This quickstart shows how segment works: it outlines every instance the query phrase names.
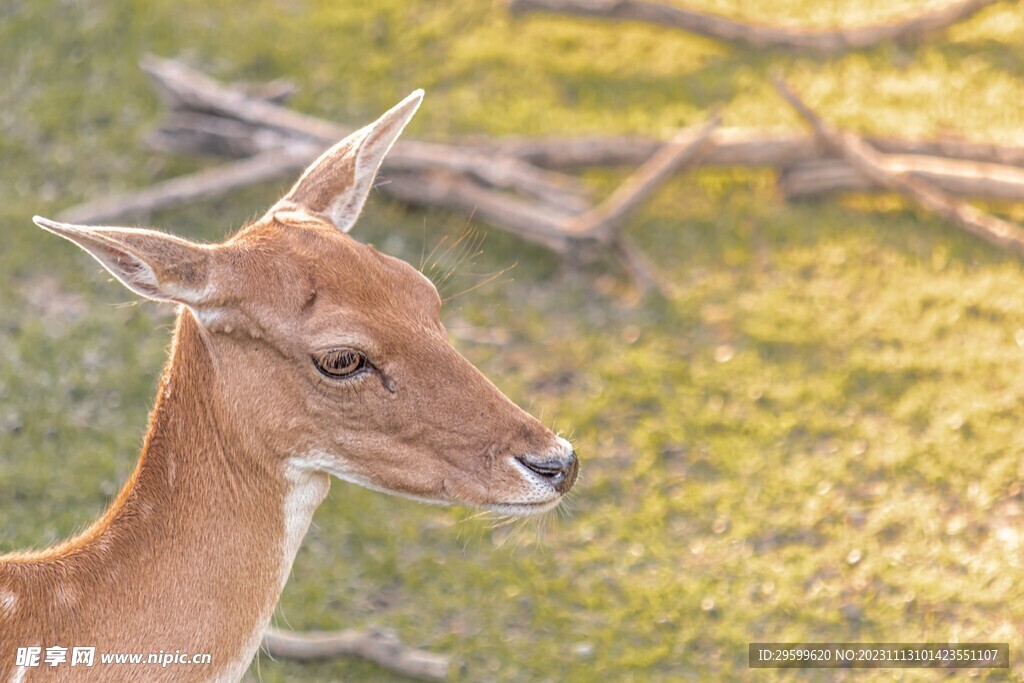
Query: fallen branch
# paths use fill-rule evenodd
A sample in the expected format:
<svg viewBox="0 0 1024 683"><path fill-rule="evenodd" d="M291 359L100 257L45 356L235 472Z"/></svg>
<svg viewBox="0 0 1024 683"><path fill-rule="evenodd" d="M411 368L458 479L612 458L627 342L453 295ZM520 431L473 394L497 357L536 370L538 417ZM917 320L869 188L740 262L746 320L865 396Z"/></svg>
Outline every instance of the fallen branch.
<svg viewBox="0 0 1024 683"><path fill-rule="evenodd" d="M873 147L884 153L891 154L921 155L984 163L1000 164L1012 166L1024 166L1024 146L1005 146L954 139L921 140L880 137L866 137L865 140Z"/></svg>
<svg viewBox="0 0 1024 683"><path fill-rule="evenodd" d="M636 210L665 181L683 168L695 165L714 145L711 135L720 123L721 117L715 114L704 126L695 132L688 130L681 131L659 149L630 176L599 206L582 215L566 219L563 230L576 238L594 239L600 242L612 243L626 218Z"/></svg>
<svg viewBox="0 0 1024 683"><path fill-rule="evenodd" d="M304 150L285 135L230 119L182 112L174 114L149 141L154 148L177 153L206 153L244 157L252 152L253 157L166 181L143 190L80 205L63 213L63 219L81 222L101 222L172 207L195 200L213 198L240 186L288 177L317 156L319 145ZM880 188L809 136L720 127L711 133L709 148L698 161L705 167L773 167L781 170L780 186L785 196L792 199L841 190L867 190ZM905 156L893 156L904 169L918 171L944 190L959 196L1024 201L1020 172L1010 166L1024 166L1024 148L953 140L917 140L873 137L864 139L879 151ZM500 193L454 175L432 174L425 158L419 167L425 174L410 175L390 174L378 188L407 203L474 211L482 219L514 232L553 232L554 218L585 209L585 202L579 198L565 202L564 195L550 195L543 207ZM596 137L573 139L511 140L471 144L474 154L516 157L524 163L563 169L634 166L653 156L662 143L651 139L620 137ZM947 157L919 161L916 156ZM685 129L680 135L694 134L697 129Z"/></svg>
<svg viewBox="0 0 1024 683"><path fill-rule="evenodd" d="M560 140L507 140L480 144L444 145L407 140L400 142L385 165L389 170L423 172L441 170L473 177L487 186L515 190L542 200L549 211L566 214L586 211L586 190L577 179L537 168L577 169L583 167L643 164L663 143L655 140L622 137ZM291 112L266 101L256 101L235 87L218 82L173 60L145 59L143 65L175 112L150 141L161 150L185 153L214 152L231 156L247 156L294 145L298 139L330 144L329 135L341 135L349 130L318 118ZM717 129L712 136L712 148L700 162L708 166L771 166L784 169L806 162L830 158L832 153L812 136L787 133L775 134L743 129ZM1009 147L951 139L931 140L868 138L869 143L885 153L931 156L994 164L1024 165L1024 147ZM976 186L1011 199L1017 196L1014 177L997 168L974 170L937 161L939 176L952 176L951 185ZM1011 177L1007 188L1000 189L1002 177ZM986 184L984 174L990 172L995 182Z"/></svg>
<svg viewBox="0 0 1024 683"><path fill-rule="evenodd" d="M963 197L1024 202L1024 169L1010 166L963 161L938 157L886 154L883 160L886 171L896 174L908 174L932 184L940 190ZM784 196L789 200L843 190L855 190L859 191L885 189L842 159L828 159L801 163L785 169L780 178L779 184Z"/></svg>
<svg viewBox="0 0 1024 683"><path fill-rule="evenodd" d="M464 178L441 172L414 177L401 174L392 176L382 188L398 198L411 203L469 210L481 219L506 227L525 239L549 248L557 253L564 254L584 244L596 242L607 246L614 243L625 218L640 207L655 189L686 166L696 164L711 147L711 136L721 118L715 116L701 129L695 132L690 130L683 131L657 151L607 199L595 208L577 216L555 215L533 204L511 196L493 193Z"/></svg>
<svg viewBox="0 0 1024 683"><path fill-rule="evenodd" d="M212 155L239 158L249 157L269 151L282 149L295 142L291 137L278 131L215 115L194 112L174 111L167 116L160 128L146 136L145 143L152 149L166 153Z"/></svg>
<svg viewBox="0 0 1024 683"><path fill-rule="evenodd" d="M714 147L711 136L718 124L717 117L703 128L684 131L667 143L655 145L636 173L604 202L594 209L586 199L586 188L579 179L537 166L516 156L471 146L455 146L407 140L397 144L383 165L386 172L378 189L410 204L460 209L558 253L578 252L596 244L622 259L630 274L639 275L642 258L622 242L619 233L623 222L654 190L685 165L694 165ZM141 63L173 112L163 127L149 138L150 145L166 151L217 153L243 159L155 185L137 192L92 202L65 211L61 218L85 223L108 222L133 213L147 213L197 199L213 197L249 183L271 180L295 173L316 157L322 146L331 144L348 130L330 122L288 110L267 99L258 99L237 87L223 84L179 63L150 57ZM653 275L640 278L642 286L656 281Z"/></svg>
<svg viewBox="0 0 1024 683"><path fill-rule="evenodd" d="M294 143L316 142L328 147L350 133L351 129L262 100L257 100L179 62L148 56L141 61L141 67L149 76L172 110L211 115L241 123L281 135L281 147ZM489 186L518 191L541 200L553 211L568 212L582 210L587 206L585 186L575 178L536 167L511 156L495 156L455 146L401 139L391 150L383 165L384 171L401 171L446 170L453 173L470 175ZM168 147L169 131L164 130L157 136L163 146ZM180 131L182 119L178 117L177 124Z"/></svg>
<svg viewBox="0 0 1024 683"><path fill-rule="evenodd" d="M827 123L802 101L783 79L775 77L775 84L781 95L810 123L821 140L841 154L848 163L874 183L891 190L905 194L925 209L951 222L967 232L1001 248L1010 250L1020 256L1024 256L1024 229L985 213L963 202L951 199L929 182L921 179L910 173L889 171L885 157L856 135L838 129Z"/></svg>
<svg viewBox="0 0 1024 683"><path fill-rule="evenodd" d="M437 681L447 680L450 663L450 657L412 648L405 645L393 635L376 631L348 630L336 632L322 632L290 633L271 628L264 633L262 648L271 656L299 660L316 660L347 656L363 658L402 675L420 680Z"/></svg>
<svg viewBox="0 0 1024 683"><path fill-rule="evenodd" d="M400 174L391 176L380 188L400 200L413 205L430 206L467 211L475 217L513 233L529 241L546 247L562 255L569 250L569 240L562 230L561 216L535 204L509 195L492 191L464 177L442 172L437 172L415 176Z"/></svg>
<svg viewBox="0 0 1024 683"><path fill-rule="evenodd" d="M110 222L131 215L146 214L199 200L217 197L237 188L268 181L299 172L323 150L308 147L269 152L243 160L235 161L192 174L171 179L138 191L108 197L83 203L61 212L59 219L72 223L99 224Z"/></svg>
<svg viewBox="0 0 1024 683"><path fill-rule="evenodd" d="M598 248L617 256L642 286L658 282L656 276L643 273L646 260L622 239L622 223L667 179L687 166L765 166L781 170L780 186L789 198L840 189L866 189L891 186L874 179L848 160L834 157L833 146L813 135L718 128L717 117L704 126L685 129L667 143L641 138L618 137L565 140L500 140L447 145L410 140L400 141L387 159L378 189L406 203L465 211L489 223L566 256ZM132 193L90 202L65 211L61 217L72 222L101 223L215 197L247 184L290 178L350 129L279 105L291 89L279 83L264 88L223 84L177 62L149 57L142 64L172 111L163 126L148 139L151 147L179 153L213 153L236 160ZM1007 164L1024 165L1024 149L951 140L911 140L875 138L868 142L887 154L875 159L889 175L910 175L951 193L1000 199L1024 200L1024 171ZM620 165L639 166L622 185L598 206L591 205L583 182L560 169Z"/></svg>
<svg viewBox="0 0 1024 683"><path fill-rule="evenodd" d="M214 79L175 60L161 59L147 54L140 61L140 67L148 75L167 106L173 111L185 111L212 114L314 140L325 141L337 141L352 131L333 123L286 108L267 100L252 97L240 88L226 86Z"/></svg>
<svg viewBox="0 0 1024 683"><path fill-rule="evenodd" d="M626 271L637 286L638 293L642 294L652 288L656 290L663 296L668 297L671 288L658 273L657 269L642 252L635 247L632 241L621 234L613 245L613 249Z"/></svg>
<svg viewBox="0 0 1024 683"><path fill-rule="evenodd" d="M998 0L960 0L945 7L883 24L845 29L804 29L743 22L673 6L637 0L509 0L509 8L512 13L543 12L592 17L614 20L633 20L674 28L725 41L745 43L754 47L804 51L825 56L836 56L848 51L866 49L887 41L907 42L922 39L970 17Z"/></svg>
<svg viewBox="0 0 1024 683"><path fill-rule="evenodd" d="M595 136L582 138L508 139L476 144L477 149L491 153L514 156L526 162L547 168L566 171L597 167L636 166L651 156L662 143L656 139L621 136ZM720 128L711 136L714 147L701 161L702 166L760 166L781 168L800 163L834 157L829 149L819 144L813 135L735 128ZM1024 146L1004 146L951 139L927 140L874 137L866 137L866 141L881 152L896 154L921 155L1024 167Z"/></svg>

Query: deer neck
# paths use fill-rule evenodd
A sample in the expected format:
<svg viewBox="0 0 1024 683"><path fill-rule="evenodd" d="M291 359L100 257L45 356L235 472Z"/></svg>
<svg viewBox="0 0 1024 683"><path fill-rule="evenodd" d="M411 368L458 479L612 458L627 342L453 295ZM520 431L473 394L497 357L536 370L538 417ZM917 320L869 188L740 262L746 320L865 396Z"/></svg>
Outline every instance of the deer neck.
<svg viewBox="0 0 1024 683"><path fill-rule="evenodd" d="M55 639L42 645L72 645L58 641L65 633L84 644L117 651L211 652L213 664L203 672L204 677L229 680L240 678L259 645L314 511L329 487L327 476L288 468L283 459L257 450L243 425L225 411L216 391L216 362L194 317L183 309L140 459L133 475L105 516L80 537L42 553L15 558L12 567L25 581L14 584L18 600L50 600L52 620L46 633L28 634ZM0 580L6 565L0 559ZM34 571L36 596L31 594Z"/></svg>

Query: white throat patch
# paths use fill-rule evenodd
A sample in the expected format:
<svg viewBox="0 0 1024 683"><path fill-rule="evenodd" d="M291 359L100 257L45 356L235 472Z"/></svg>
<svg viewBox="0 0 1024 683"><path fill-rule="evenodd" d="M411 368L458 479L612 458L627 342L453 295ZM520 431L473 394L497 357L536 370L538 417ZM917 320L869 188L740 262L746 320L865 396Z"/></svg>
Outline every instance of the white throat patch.
<svg viewBox="0 0 1024 683"><path fill-rule="evenodd" d="M289 486L282 506L283 518L283 535L277 553L280 560L280 591L284 588L290 574L295 557L308 530L314 513L326 496L329 489L329 479L327 475L298 466L294 459L285 462L285 478ZM276 606L276 600L268 608L238 659L222 670L217 680L236 681L241 679L250 665L262 641L263 634L268 626Z"/></svg>

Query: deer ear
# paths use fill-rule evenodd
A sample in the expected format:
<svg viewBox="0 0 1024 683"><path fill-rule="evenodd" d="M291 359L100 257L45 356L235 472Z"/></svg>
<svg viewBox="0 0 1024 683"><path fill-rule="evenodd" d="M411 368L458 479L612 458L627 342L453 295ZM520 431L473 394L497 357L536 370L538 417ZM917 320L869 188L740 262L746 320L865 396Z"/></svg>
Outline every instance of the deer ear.
<svg viewBox="0 0 1024 683"><path fill-rule="evenodd" d="M66 224L35 216L32 220L40 227L69 240L88 252L129 289L147 298L184 304L198 309L209 302L214 289L209 283L213 248L196 244L174 236L151 230L105 227L90 227Z"/></svg>
<svg viewBox="0 0 1024 683"><path fill-rule="evenodd" d="M307 212L323 216L343 232L348 232L358 218L382 161L404 128L418 109L424 94L422 90L416 90L373 123L355 132L327 151L306 170L295 185L279 204L297 206Z"/></svg>

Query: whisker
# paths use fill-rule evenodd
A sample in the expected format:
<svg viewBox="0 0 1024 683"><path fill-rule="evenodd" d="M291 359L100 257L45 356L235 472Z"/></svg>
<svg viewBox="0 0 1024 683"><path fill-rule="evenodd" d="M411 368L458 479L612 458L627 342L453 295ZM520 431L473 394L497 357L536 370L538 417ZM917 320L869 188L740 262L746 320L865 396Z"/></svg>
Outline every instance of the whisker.
<svg viewBox="0 0 1024 683"><path fill-rule="evenodd" d="M484 280L472 286L447 297L444 300L445 304L453 299L471 292L492 282L517 266L518 262L513 264L491 275Z"/></svg>
<svg viewBox="0 0 1024 683"><path fill-rule="evenodd" d="M563 497L557 509L562 517L567 520L571 519L574 513L579 509L579 505L576 499L576 491L568 491Z"/></svg>
<svg viewBox="0 0 1024 683"><path fill-rule="evenodd" d="M421 258L419 263L418 270L422 271L425 263L426 249L426 219L424 216L422 223L422 229L421 254Z"/></svg>
<svg viewBox="0 0 1024 683"><path fill-rule="evenodd" d="M487 528L490 530L502 529L520 520L520 518L510 515L499 515L497 519Z"/></svg>
<svg viewBox="0 0 1024 683"><path fill-rule="evenodd" d="M439 248L449 239L449 235L444 235L435 245L431 250L424 260L424 264L428 262L432 259ZM421 266L421 272L424 270Z"/></svg>
<svg viewBox="0 0 1024 683"><path fill-rule="evenodd" d="M439 254L435 260L435 264L439 263L441 260L450 256L453 250L457 249L473 232L474 228L464 228L459 237L447 247L444 251Z"/></svg>
<svg viewBox="0 0 1024 683"><path fill-rule="evenodd" d="M466 262L470 262L482 253L479 247L482 246L483 238L479 232L474 228L469 228L463 234L442 257L449 257L452 249L464 242L459 250L452 259L452 264L448 269L441 277L440 284L446 283L461 265Z"/></svg>
<svg viewBox="0 0 1024 683"><path fill-rule="evenodd" d="M515 552L521 545L525 534L524 531L527 525L527 520L523 519L513 530L510 536L515 536L515 541L512 547L512 551Z"/></svg>
<svg viewBox="0 0 1024 683"><path fill-rule="evenodd" d="M460 524L464 524L477 519L489 517L495 514L494 511L488 509L484 509L476 512L464 518L459 521Z"/></svg>
<svg viewBox="0 0 1024 683"><path fill-rule="evenodd" d="M511 535L507 533L499 539L495 547L498 549L502 548L508 540Z"/></svg>

